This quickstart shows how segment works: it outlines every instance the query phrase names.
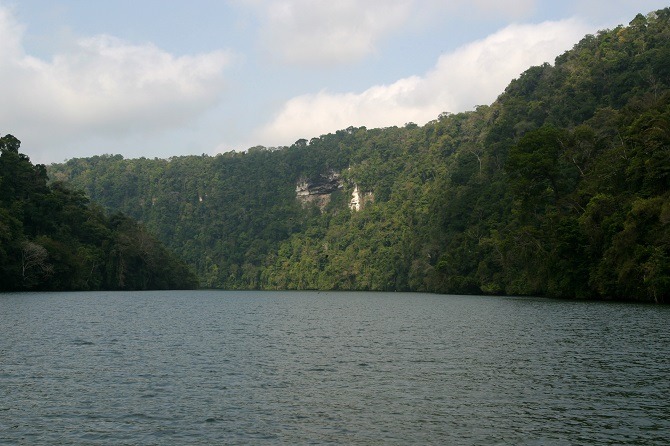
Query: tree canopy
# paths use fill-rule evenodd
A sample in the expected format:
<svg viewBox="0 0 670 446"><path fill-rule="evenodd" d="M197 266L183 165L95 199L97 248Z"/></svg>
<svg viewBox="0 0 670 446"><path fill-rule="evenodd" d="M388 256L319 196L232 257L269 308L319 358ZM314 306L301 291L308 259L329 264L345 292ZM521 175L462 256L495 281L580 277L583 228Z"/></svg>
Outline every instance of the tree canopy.
<svg viewBox="0 0 670 446"><path fill-rule="evenodd" d="M182 288L194 288L198 281L187 265L170 252L140 225L123 214L117 213L108 218L99 206L92 205L84 193L61 182L47 183L47 171L44 165L33 165L27 156L19 152L20 142L13 134L0 137L0 291L40 290L90 290L107 289L116 290Z"/></svg>

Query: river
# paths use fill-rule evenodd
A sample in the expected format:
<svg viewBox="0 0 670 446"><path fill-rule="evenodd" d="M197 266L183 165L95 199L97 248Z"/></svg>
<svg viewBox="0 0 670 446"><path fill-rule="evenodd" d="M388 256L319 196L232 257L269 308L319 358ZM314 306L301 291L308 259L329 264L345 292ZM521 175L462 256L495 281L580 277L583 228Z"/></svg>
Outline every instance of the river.
<svg viewBox="0 0 670 446"><path fill-rule="evenodd" d="M319 444L580 445L666 445L670 436L670 307L663 306L524 298L387 293L172 291L168 292L0 293L0 444L52 445L57 444L106 445Z"/></svg>

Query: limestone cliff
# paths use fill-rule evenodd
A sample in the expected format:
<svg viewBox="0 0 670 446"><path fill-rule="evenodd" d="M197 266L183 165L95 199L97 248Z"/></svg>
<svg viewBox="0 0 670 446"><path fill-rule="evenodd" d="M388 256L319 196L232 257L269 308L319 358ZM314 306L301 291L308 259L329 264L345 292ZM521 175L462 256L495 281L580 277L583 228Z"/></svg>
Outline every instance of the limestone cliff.
<svg viewBox="0 0 670 446"><path fill-rule="evenodd" d="M314 179L309 179L301 178L296 185L296 197L303 205L312 204L316 204L322 211L330 203L332 192L344 189L344 182L338 172L330 171L326 174L322 174ZM366 203L374 201L374 195L370 192L362 192L357 184L354 183L350 201L348 204L351 211L360 211Z"/></svg>
<svg viewBox="0 0 670 446"><path fill-rule="evenodd" d="M326 174L322 174L315 178L306 179L302 178L296 186L296 198L304 204L313 203L323 210L330 201L332 193L343 188L343 182L339 173L331 171Z"/></svg>

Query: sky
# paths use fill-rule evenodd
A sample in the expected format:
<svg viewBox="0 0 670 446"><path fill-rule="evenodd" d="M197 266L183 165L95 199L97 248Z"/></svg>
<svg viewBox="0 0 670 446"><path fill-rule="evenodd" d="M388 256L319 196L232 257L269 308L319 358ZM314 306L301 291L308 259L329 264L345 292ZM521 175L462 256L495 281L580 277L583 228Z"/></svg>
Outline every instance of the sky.
<svg viewBox="0 0 670 446"><path fill-rule="evenodd" d="M637 15L670 6L662 0L145 0L0 0L0 135L11 134L22 141L21 151L38 164L103 154L120 154L127 158L214 154L256 146L279 147L353 126L380 127L401 126L411 121L422 126L445 112L457 113L492 103L510 82L531 66L549 62L575 45L584 35L628 23Z"/></svg>

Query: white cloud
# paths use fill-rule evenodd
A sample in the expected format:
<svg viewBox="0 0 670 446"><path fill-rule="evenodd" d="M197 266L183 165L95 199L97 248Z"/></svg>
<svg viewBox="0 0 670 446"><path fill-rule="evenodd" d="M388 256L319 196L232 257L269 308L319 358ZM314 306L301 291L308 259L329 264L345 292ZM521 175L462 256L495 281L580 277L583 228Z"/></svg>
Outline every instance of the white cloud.
<svg viewBox="0 0 670 446"><path fill-rule="evenodd" d="M24 32L24 27L15 21L9 10L0 6L0 60L17 57L20 53L20 39Z"/></svg>
<svg viewBox="0 0 670 446"><path fill-rule="evenodd" d="M477 8L479 13L495 15L511 18L516 18L526 16L535 10L537 2L537 0L469 0L463 3L469 5L473 5Z"/></svg>
<svg viewBox="0 0 670 446"><path fill-rule="evenodd" d="M374 52L378 41L406 23L411 14L413 0L336 0L247 0L242 3L253 6L261 20L261 38L264 46L275 59L285 62L316 66L331 65L355 61Z"/></svg>
<svg viewBox="0 0 670 446"><path fill-rule="evenodd" d="M461 16L504 17L514 19L528 16L535 8L537 0L433 0L236 0L241 4L251 7L260 20L260 31L262 44L271 57L282 62L307 66L329 66L354 62L376 52L383 39L410 26L422 27L426 22L445 21Z"/></svg>
<svg viewBox="0 0 670 446"><path fill-rule="evenodd" d="M218 100L223 89L222 72L231 57L223 51L191 56L174 56L151 44L132 44L110 36L100 35L75 41L69 49L53 56L52 60L42 60L26 54L22 46L23 28L7 9L0 7L0 95L3 105L0 110L1 133L11 133L30 142L32 147L79 139L85 136L113 135L120 137L166 129L178 123L188 122L210 107Z"/></svg>
<svg viewBox="0 0 670 446"><path fill-rule="evenodd" d="M331 93L327 91L299 96L288 100L273 121L259 131L256 140L269 145L289 144L300 138L308 138L351 126L383 127L413 122L421 124L436 118L442 111L456 112L474 109L475 105L490 104L502 92L509 82L531 66L553 61L555 57L569 49L587 33L593 30L575 19L530 25L511 25L482 40L471 43L439 58L433 70L422 76L413 76L399 80L389 85L374 86L360 93Z"/></svg>

